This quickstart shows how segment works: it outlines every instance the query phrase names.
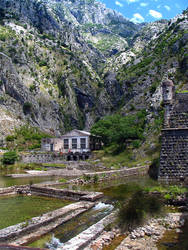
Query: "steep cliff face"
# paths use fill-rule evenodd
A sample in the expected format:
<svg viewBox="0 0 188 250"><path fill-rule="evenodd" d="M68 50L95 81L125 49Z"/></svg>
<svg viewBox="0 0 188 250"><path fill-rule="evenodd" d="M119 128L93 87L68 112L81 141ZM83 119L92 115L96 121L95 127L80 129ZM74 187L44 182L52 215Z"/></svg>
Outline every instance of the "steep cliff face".
<svg viewBox="0 0 188 250"><path fill-rule="evenodd" d="M69 24L68 21L60 22L52 11L43 2L35 1L2 1L1 11L2 15L0 30L0 49L4 54L8 56L8 60L14 70L14 75L18 74L14 82L19 82L25 95L24 101L22 96L17 94L13 96L9 93L6 93L18 103L19 110L23 110L25 102L29 103L31 111L21 115L22 119L29 122L33 125L37 126L50 132L60 133L73 127L88 128L91 124L97 115L100 116L105 114L105 107L110 105L104 89L102 90L102 81L96 71L97 65L100 61L104 62L104 56L97 50L85 42L79 31L75 28L73 24ZM7 81L7 88L11 89L12 87L9 81ZM97 103L104 108L97 111ZM15 88L19 94L19 91L16 84ZM2 91L2 99L5 95ZM3 103L8 109L7 103ZM0 80L3 82L6 77ZM9 75L12 74L10 69Z"/></svg>
<svg viewBox="0 0 188 250"><path fill-rule="evenodd" d="M132 23L119 14L106 8L103 4L92 0L31 0L27 1L17 0L1 0L0 13L0 106L2 114L1 121L1 136L5 135L16 126L29 122L33 126L54 134L60 134L72 128L89 129L96 120L103 116L121 109L122 113L132 112L136 109L146 108L151 114L157 114L160 103L160 82L166 73L179 84L180 88L185 87L187 72L187 12L180 16L168 22L164 20L155 23L138 25ZM2 124L7 124L6 128Z"/></svg>
<svg viewBox="0 0 188 250"><path fill-rule="evenodd" d="M161 23L163 27L162 29L158 29L154 36L148 40L148 44L144 46L142 50L137 52L132 60L126 63L123 67L118 69L117 80L122 86L122 88L126 89L130 88L127 94L132 93L132 99L124 102L124 110L126 111L130 109L130 104L138 108L142 108L144 106L152 113L158 114L157 112L160 107L162 95L160 85L162 80L167 77L173 80L176 85L176 90L187 89L187 79L188 73L187 60L188 38L187 32L188 26L188 18L186 10L183 14L171 20L167 23L166 21ZM148 29L147 25L142 31ZM154 24L148 26L151 28Z"/></svg>

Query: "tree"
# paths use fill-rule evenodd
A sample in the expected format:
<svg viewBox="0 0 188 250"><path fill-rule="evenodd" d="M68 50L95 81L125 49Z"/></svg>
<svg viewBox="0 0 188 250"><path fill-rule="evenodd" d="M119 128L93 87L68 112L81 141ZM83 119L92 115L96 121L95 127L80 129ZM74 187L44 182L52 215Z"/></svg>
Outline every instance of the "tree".
<svg viewBox="0 0 188 250"><path fill-rule="evenodd" d="M14 164L17 159L18 161L18 156L16 152L14 151L10 151L8 152L7 152L3 154L2 163L5 164L9 165L10 164Z"/></svg>
<svg viewBox="0 0 188 250"><path fill-rule="evenodd" d="M134 115L120 116L122 115L115 115L107 116L96 123L94 125L91 130L91 133L94 135L100 136L105 146L109 146L115 144L119 149L121 152L121 148L125 146L127 141L130 140L134 140L143 139L143 134L145 123L146 112L145 111L141 111Z"/></svg>

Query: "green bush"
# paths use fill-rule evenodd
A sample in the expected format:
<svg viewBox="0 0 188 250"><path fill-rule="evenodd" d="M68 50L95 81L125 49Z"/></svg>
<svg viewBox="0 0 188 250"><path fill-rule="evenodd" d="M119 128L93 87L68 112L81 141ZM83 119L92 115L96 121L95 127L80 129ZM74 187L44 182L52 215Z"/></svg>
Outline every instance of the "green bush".
<svg viewBox="0 0 188 250"><path fill-rule="evenodd" d="M31 112L32 108L32 104L29 102L25 102L23 106L23 110L24 114L27 114Z"/></svg>
<svg viewBox="0 0 188 250"><path fill-rule="evenodd" d="M96 183L98 182L99 178L99 177L96 173L93 177L93 182Z"/></svg>
<svg viewBox="0 0 188 250"><path fill-rule="evenodd" d="M88 181L90 181L91 177L89 175L85 175L84 173L83 178L83 180L87 182Z"/></svg>
<svg viewBox="0 0 188 250"><path fill-rule="evenodd" d="M18 160L18 156L16 152L14 151L11 151L7 152L3 154L2 163L6 165L13 164Z"/></svg>
<svg viewBox="0 0 188 250"><path fill-rule="evenodd" d="M15 137L16 136L10 135L9 134L6 138L6 141L9 142L14 141Z"/></svg>
<svg viewBox="0 0 188 250"><path fill-rule="evenodd" d="M139 140L135 140L132 142L132 146L135 148L139 148L141 143L141 141Z"/></svg>
<svg viewBox="0 0 188 250"><path fill-rule="evenodd" d="M32 92L36 90L36 85L35 84L31 84L29 87L30 92Z"/></svg>
<svg viewBox="0 0 188 250"><path fill-rule="evenodd" d="M68 182L67 181L67 180L63 178L58 181L62 183Z"/></svg>
<svg viewBox="0 0 188 250"><path fill-rule="evenodd" d="M39 63L39 65L40 67L47 66L47 62L45 60L41 60Z"/></svg>
<svg viewBox="0 0 188 250"><path fill-rule="evenodd" d="M157 85L158 84L154 83L150 86L149 90L151 94L154 94L157 88Z"/></svg>

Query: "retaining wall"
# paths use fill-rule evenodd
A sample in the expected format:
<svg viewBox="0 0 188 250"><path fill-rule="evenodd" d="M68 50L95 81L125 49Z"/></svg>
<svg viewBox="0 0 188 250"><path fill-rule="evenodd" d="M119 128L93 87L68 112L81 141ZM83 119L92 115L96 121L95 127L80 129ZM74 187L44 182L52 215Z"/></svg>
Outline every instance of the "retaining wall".
<svg viewBox="0 0 188 250"><path fill-rule="evenodd" d="M64 161L72 161L85 160L91 157L91 153L90 152L86 153L87 152L79 153L69 153L61 155L60 153L44 153L40 152L42 153L33 153L22 155L21 160L22 162L27 163L60 163Z"/></svg>
<svg viewBox="0 0 188 250"><path fill-rule="evenodd" d="M32 154L32 153L30 154L22 155L21 160L22 162L27 163L47 163L51 162L52 163L57 162L61 162L65 160L65 158L66 157L55 154L49 153L48 154L44 153L34 153Z"/></svg>
<svg viewBox="0 0 188 250"><path fill-rule="evenodd" d="M105 179L110 179L114 178L130 176L139 175L144 175L148 173L149 167L150 166L143 166L139 167L131 168L126 168L118 170L114 170L106 171L91 173L85 173L85 175L93 177L94 175L98 175L99 178Z"/></svg>

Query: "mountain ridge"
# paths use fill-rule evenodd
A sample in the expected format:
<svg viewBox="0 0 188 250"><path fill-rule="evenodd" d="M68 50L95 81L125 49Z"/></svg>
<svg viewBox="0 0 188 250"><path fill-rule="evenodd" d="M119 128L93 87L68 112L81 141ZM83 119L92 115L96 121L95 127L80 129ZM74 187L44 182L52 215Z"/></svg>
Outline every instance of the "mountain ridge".
<svg viewBox="0 0 188 250"><path fill-rule="evenodd" d="M168 76L175 80L180 79L179 89L184 89L187 75L187 61L186 57L187 39L186 31L187 27L187 12L169 21L163 20L147 24L135 25L119 14L104 7L99 11L101 5L94 1L64 1L41 1L33 0L27 1L17 0L2 0L0 11L0 58L1 64L0 73L0 109L3 114L4 119L0 124L6 124L11 129L4 129L5 125L1 126L1 136L4 137L12 131L15 125L19 126L28 123L54 135L59 135L73 128L77 128L89 130L95 121L116 111L126 114L143 108L148 110L151 122L159 112L161 99L159 85L165 74L169 70ZM156 48L161 42L163 36L169 40L172 36L170 48L164 46L166 50L165 60L170 62L163 69L155 68L153 62L160 64L159 59L155 58ZM171 46L176 46L174 56L174 67L170 67ZM2 66L5 62L9 64L8 71ZM184 68L184 72L178 71L182 63ZM6 123L7 116L12 118ZM10 75L15 75L14 82ZM15 92L13 96L12 90L14 86ZM179 38L180 46L176 44ZM143 98L144 93L148 93ZM135 105L135 110L131 110Z"/></svg>

